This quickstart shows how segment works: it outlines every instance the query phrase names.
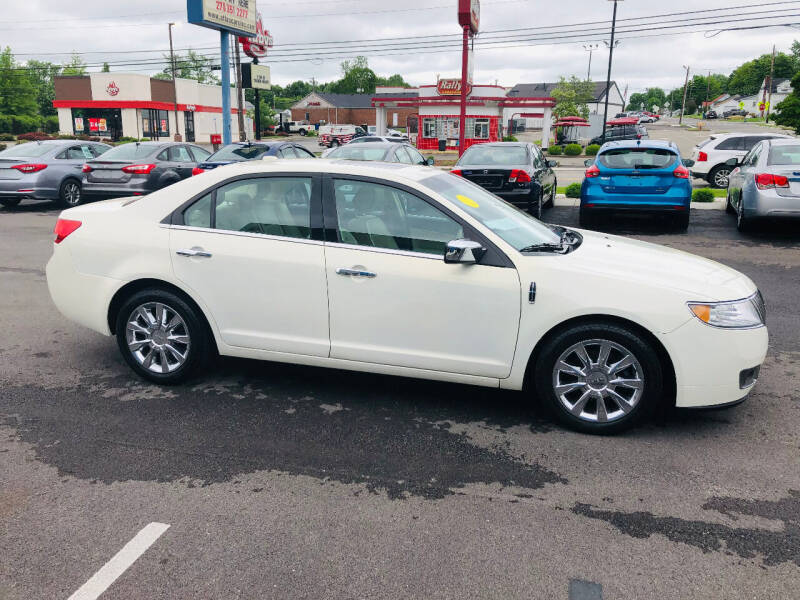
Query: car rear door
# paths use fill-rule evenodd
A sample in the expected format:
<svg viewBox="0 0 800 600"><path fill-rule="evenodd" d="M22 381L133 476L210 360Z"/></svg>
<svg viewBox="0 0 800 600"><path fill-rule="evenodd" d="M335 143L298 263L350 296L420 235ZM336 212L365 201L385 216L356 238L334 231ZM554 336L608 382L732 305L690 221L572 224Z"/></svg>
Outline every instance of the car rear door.
<svg viewBox="0 0 800 600"><path fill-rule="evenodd" d="M189 177L196 163L187 146L182 145L171 146L168 150L168 160L172 168L179 176L182 179Z"/></svg>

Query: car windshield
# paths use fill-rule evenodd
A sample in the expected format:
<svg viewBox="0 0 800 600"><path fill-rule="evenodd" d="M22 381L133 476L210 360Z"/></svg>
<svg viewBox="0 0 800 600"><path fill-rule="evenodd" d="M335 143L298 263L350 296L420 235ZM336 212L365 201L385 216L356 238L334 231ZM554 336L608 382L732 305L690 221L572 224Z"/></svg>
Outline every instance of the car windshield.
<svg viewBox="0 0 800 600"><path fill-rule="evenodd" d="M768 160L768 165L796 165L800 164L800 145L785 145L781 146L775 146L770 149Z"/></svg>
<svg viewBox="0 0 800 600"><path fill-rule="evenodd" d="M33 142L28 142L26 143L18 144L0 152L0 157L19 158L29 158L42 156L54 148L53 146L48 144L41 144Z"/></svg>
<svg viewBox="0 0 800 600"><path fill-rule="evenodd" d="M526 164L528 161L526 148L522 146L496 146L479 145L468 148L457 163L459 166L482 165L519 165Z"/></svg>
<svg viewBox="0 0 800 600"><path fill-rule="evenodd" d="M148 156L152 154L156 151L162 149L162 146L147 145L132 143L127 143L113 148L102 155L102 160L137 160Z"/></svg>
<svg viewBox="0 0 800 600"><path fill-rule="evenodd" d="M223 148L213 154L206 160L210 162L217 161L243 161L257 159L261 157L269 151L269 146L261 145L251 145L247 146L235 145L230 145Z"/></svg>
<svg viewBox="0 0 800 600"><path fill-rule="evenodd" d="M665 168L674 162L677 157L675 153L667 149L655 148L622 148L618 149L611 149L601 154L598 158L598 162L605 167L613 169L650 169Z"/></svg>
<svg viewBox="0 0 800 600"><path fill-rule="evenodd" d="M519 250L536 244L559 244L560 236L549 227L528 214L488 192L481 187L459 176L446 173L438 173L419 182L442 196L454 205L470 214L510 245Z"/></svg>
<svg viewBox="0 0 800 600"><path fill-rule="evenodd" d="M340 147L328 154L325 158L336 159L341 159L367 161L383 161L387 151L382 147L373 147L361 145L349 147L349 145Z"/></svg>

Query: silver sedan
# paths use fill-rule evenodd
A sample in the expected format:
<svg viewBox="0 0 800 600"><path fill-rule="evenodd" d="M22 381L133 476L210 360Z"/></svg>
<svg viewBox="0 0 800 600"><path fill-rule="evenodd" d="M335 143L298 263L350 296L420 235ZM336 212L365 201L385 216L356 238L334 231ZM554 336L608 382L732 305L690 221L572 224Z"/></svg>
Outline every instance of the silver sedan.
<svg viewBox="0 0 800 600"><path fill-rule="evenodd" d="M48 140L18 144L0 152L0 204L8 208L16 206L24 199L51 200L65 208L76 206L81 202L82 191L81 182L84 163L101 155L111 148L108 144L75 140Z"/></svg>
<svg viewBox="0 0 800 600"><path fill-rule="evenodd" d="M758 218L791 218L800 219L800 140L793 138L775 138L761 141L753 147L740 162L734 157L725 164L735 168L729 176L726 211L737 215L737 228L741 231L747 231Z"/></svg>

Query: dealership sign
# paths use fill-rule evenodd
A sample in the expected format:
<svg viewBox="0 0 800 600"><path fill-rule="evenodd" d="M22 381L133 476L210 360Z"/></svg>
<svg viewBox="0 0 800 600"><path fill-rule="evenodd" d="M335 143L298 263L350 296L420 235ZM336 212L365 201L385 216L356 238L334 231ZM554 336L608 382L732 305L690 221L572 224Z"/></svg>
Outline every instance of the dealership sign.
<svg viewBox="0 0 800 600"><path fill-rule="evenodd" d="M266 89L265 90L271 89L270 70L269 66L257 64L241 63L242 81L242 88Z"/></svg>
<svg viewBox="0 0 800 600"><path fill-rule="evenodd" d="M273 46L273 40L268 30L264 29L260 13L257 13L256 32L255 37L240 36L239 41L242 45L243 50L245 54L253 58L258 58L266 56L269 48Z"/></svg>
<svg viewBox="0 0 800 600"><path fill-rule="evenodd" d="M457 78L451 78L449 79L439 79L437 86L437 91L439 95L447 96L450 95L461 95L461 79ZM472 84L468 82L466 92L468 96L471 92Z"/></svg>
<svg viewBox="0 0 800 600"><path fill-rule="evenodd" d="M187 0L187 11L189 23L199 25L213 29L229 31L238 35L251 37L256 35L257 19L256 0Z"/></svg>
<svg viewBox="0 0 800 600"><path fill-rule="evenodd" d="M469 27L472 34L478 33L480 18L480 0L458 0L458 23L463 27Z"/></svg>

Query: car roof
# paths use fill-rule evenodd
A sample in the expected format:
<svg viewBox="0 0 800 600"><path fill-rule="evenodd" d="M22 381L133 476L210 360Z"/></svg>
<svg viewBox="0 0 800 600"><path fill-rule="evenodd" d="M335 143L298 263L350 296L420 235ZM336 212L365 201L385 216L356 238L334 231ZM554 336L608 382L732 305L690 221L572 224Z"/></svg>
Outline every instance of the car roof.
<svg viewBox="0 0 800 600"><path fill-rule="evenodd" d="M708 139L727 139L733 137L748 137L768 135L769 136L774 136L780 138L791 138L792 136L783 133L771 132L728 132L726 133L722 133L710 135Z"/></svg>
<svg viewBox="0 0 800 600"><path fill-rule="evenodd" d="M798 138L792 137L786 136L788 137L782 137L764 140L772 146L797 145L800 141Z"/></svg>
<svg viewBox="0 0 800 600"><path fill-rule="evenodd" d="M664 148L679 152L677 145L673 142L668 140L648 139L640 139L638 140L623 140L606 142L601 148L601 150L606 150L616 148Z"/></svg>
<svg viewBox="0 0 800 600"><path fill-rule="evenodd" d="M530 144L526 142L486 142L488 143L476 144L470 147L480 146L487 147L485 146L494 147L526 147Z"/></svg>
<svg viewBox="0 0 800 600"><path fill-rule="evenodd" d="M369 144L369 148L382 148L386 149L395 148L406 145L411 145L406 143L400 142L401 143L396 142L382 141L380 142L374 142ZM345 148L349 145L345 144L340 148Z"/></svg>

